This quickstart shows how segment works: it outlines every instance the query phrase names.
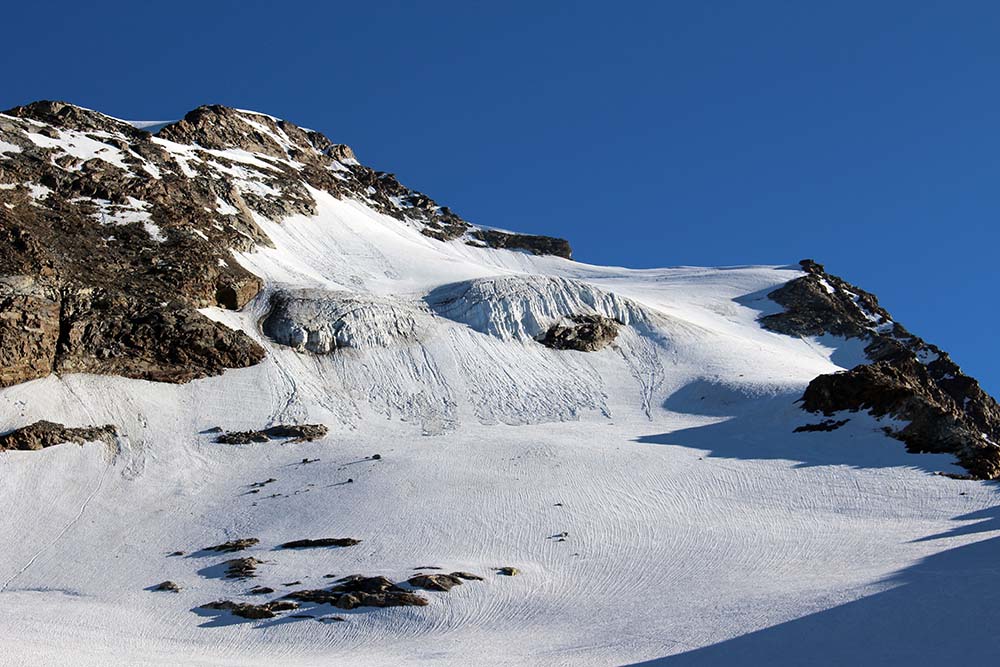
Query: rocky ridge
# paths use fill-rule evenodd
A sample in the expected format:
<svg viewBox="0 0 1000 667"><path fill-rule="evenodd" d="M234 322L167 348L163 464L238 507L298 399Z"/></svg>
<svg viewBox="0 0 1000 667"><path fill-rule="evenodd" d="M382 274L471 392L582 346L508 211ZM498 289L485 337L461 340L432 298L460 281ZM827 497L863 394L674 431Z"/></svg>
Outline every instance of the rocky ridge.
<svg viewBox="0 0 1000 667"><path fill-rule="evenodd" d="M784 307L786 311L761 318L762 325L773 331L796 336L834 335L866 341L865 354L868 361L842 373L822 375L811 381L802 398L803 409L830 417L842 411L866 411L877 417L891 417L906 423L902 427L886 426L886 433L906 443L909 452L952 453L973 478L992 479L1000 477L1000 406L941 349L910 333L890 316L873 295L825 271L823 266L808 259L800 263L806 275L789 282L767 296Z"/></svg>

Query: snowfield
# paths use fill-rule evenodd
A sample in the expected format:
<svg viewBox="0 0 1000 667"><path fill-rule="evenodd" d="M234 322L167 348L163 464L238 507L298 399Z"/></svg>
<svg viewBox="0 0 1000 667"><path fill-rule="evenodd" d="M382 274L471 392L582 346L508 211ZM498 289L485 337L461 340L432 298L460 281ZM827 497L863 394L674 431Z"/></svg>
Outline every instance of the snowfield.
<svg viewBox="0 0 1000 667"><path fill-rule="evenodd" d="M266 280L266 288L241 312L208 309L204 313L257 339L269 352L262 364L179 386L92 375L53 376L0 391L0 431L46 419L72 426L114 423L122 434L115 447L100 443L0 454L0 665L258 665L373 664L527 665L916 664L993 662L999 649L1000 583L996 485L932 475L957 469L948 456L910 455L870 417L856 414L836 432L792 433L794 427L820 420L794 405L811 378L856 364L862 354L856 341L786 337L763 330L755 319L778 308L765 294L801 273L788 267L621 269L434 240L359 203L315 191L319 215L258 223L276 245L232 258ZM253 621L197 608L216 599L264 600L243 594L256 584L284 591L330 585L327 575L384 575L398 582L430 566L482 575L448 592L427 592L429 606L345 611L307 605L292 614L342 615L344 623L289 616ZM592 353L550 350L532 339L555 321L580 312L600 313L626 323L614 345ZM208 429L249 430L282 423L324 423L331 429L322 441L217 445ZM262 559L256 580L222 579L227 554L205 553L201 548L244 536L261 542L243 553ZM273 295L300 296L279 325L286 346L263 333ZM281 551L283 541L321 537L357 537L357 547ZM149 591L164 579L179 583L180 593ZM517 577L496 575L503 565L519 569ZM275 478L258 493L250 485Z"/></svg>

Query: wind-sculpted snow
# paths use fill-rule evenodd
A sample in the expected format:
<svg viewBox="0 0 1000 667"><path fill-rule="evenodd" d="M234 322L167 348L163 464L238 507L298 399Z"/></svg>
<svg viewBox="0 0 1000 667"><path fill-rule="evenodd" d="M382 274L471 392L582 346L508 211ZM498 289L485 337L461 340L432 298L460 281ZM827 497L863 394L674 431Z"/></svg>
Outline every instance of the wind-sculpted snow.
<svg viewBox="0 0 1000 667"><path fill-rule="evenodd" d="M320 354L328 354L339 348L363 348L381 347L418 342L427 336L435 326L431 312L420 302L344 292L313 290L279 291L271 296L272 309L263 323L264 332L277 342L298 349Z"/></svg>
<svg viewBox="0 0 1000 667"><path fill-rule="evenodd" d="M648 331L654 318L650 313L635 303L586 283L564 278L528 275L524 276L501 276L478 279L440 287L428 295L427 301L435 311L442 316L468 325L477 331L505 340L535 339L552 325L565 317L582 314L598 313L626 325L639 326Z"/></svg>

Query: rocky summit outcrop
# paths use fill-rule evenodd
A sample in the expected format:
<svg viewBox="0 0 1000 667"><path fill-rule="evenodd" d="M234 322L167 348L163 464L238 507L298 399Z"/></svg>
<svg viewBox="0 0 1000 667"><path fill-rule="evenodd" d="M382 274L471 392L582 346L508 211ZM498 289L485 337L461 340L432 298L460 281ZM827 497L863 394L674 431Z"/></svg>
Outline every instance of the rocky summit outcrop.
<svg viewBox="0 0 1000 667"><path fill-rule="evenodd" d="M0 451L11 450L37 450L65 443L73 443L81 445L87 442L104 442L112 445L117 434L115 427L111 425L84 427L67 427L61 424L42 420L0 436Z"/></svg>
<svg viewBox="0 0 1000 667"><path fill-rule="evenodd" d="M0 114L0 388L59 372L105 373L158 381L181 382L260 362L265 352L251 338L204 317L197 309L212 306L239 310L261 290L261 280L240 266L231 253L272 244L257 222L317 213L316 191L356 200L440 240L464 239L479 246L519 248L538 253L569 255L569 245L559 239L484 232L423 194L404 187L393 175L361 165L347 146L334 143L321 134L266 115L219 106L202 106L153 135L115 118L62 102L44 101L16 107Z"/></svg>
<svg viewBox="0 0 1000 667"><path fill-rule="evenodd" d="M904 425L886 427L887 433L905 442L910 452L952 453L973 478L990 479L1000 478L1000 406L941 349L910 333L884 310L873 295L825 271L823 266L808 259L800 263L806 274L769 293L770 298L786 308L784 312L763 317L760 322L768 329L789 335L810 336L829 334L866 341L867 362L844 372L819 376L810 382L802 398L803 409L828 416L844 411L866 411L877 417L892 417Z"/></svg>

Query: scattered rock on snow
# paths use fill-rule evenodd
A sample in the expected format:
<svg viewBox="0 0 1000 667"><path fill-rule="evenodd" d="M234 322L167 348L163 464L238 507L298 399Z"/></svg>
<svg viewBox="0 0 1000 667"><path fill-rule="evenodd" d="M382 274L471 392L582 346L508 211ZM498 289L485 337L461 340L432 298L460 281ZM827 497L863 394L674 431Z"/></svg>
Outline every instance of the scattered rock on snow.
<svg viewBox="0 0 1000 667"><path fill-rule="evenodd" d="M517 568L509 566L505 566L503 567L497 568L497 574L504 576L515 576L521 573Z"/></svg>

